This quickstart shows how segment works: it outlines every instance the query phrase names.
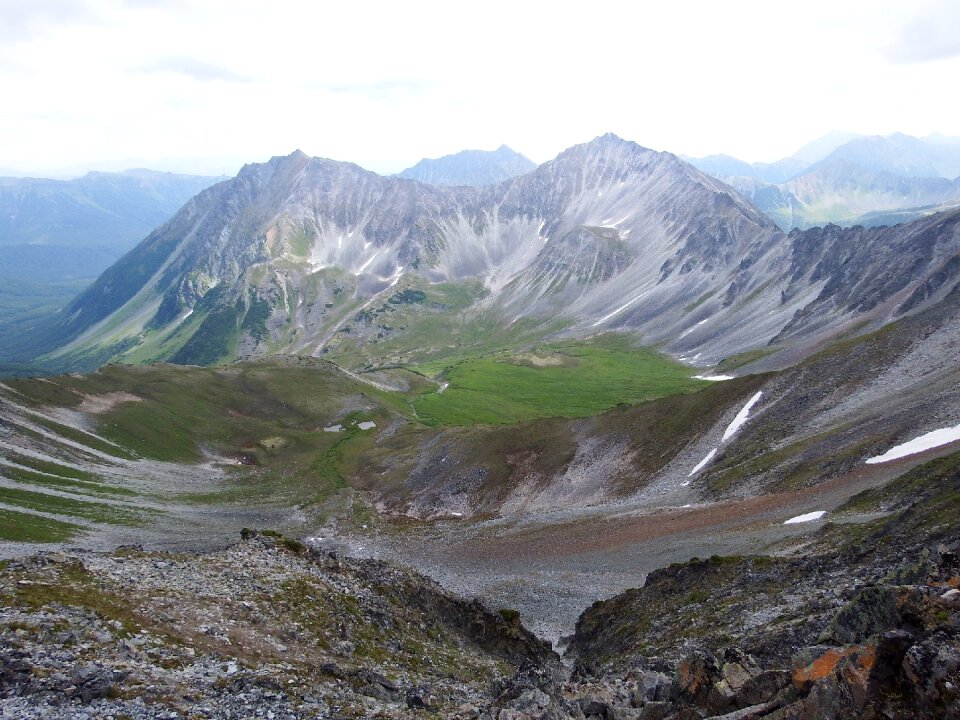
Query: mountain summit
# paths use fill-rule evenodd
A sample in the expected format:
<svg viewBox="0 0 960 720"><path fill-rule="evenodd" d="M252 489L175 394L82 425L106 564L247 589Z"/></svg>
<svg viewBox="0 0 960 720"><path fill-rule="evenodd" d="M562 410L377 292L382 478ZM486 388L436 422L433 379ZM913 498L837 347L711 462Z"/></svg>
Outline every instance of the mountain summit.
<svg viewBox="0 0 960 720"><path fill-rule="evenodd" d="M537 165L523 155L502 144L496 151L468 150L435 159L423 159L415 165L399 173L397 177L414 180L433 185L457 185L480 186L494 184L526 173L534 169Z"/></svg>

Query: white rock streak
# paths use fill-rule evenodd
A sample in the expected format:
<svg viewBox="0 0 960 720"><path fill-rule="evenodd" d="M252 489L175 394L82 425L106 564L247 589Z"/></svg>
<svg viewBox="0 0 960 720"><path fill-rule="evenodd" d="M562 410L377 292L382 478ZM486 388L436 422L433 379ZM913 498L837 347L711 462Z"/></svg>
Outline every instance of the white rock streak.
<svg viewBox="0 0 960 720"><path fill-rule="evenodd" d="M721 441L725 441L732 437L746 422L749 416L750 411L760 399L762 395L762 391L758 391L746 404L739 412L725 430Z"/></svg>
<svg viewBox="0 0 960 720"><path fill-rule="evenodd" d="M593 327L600 325L629 307L649 293L649 290L647 290L632 299L592 324Z"/></svg>
<svg viewBox="0 0 960 720"><path fill-rule="evenodd" d="M796 524L809 522L821 519L822 517L826 515L826 511L815 511L808 513L790 518L782 524Z"/></svg>
<svg viewBox="0 0 960 720"><path fill-rule="evenodd" d="M704 467L713 459L717 452L717 448L714 448L695 466L689 474L688 477L691 477L698 472Z"/></svg>
<svg viewBox="0 0 960 720"><path fill-rule="evenodd" d="M896 446L878 456L871 457L864 462L868 464L878 464L888 462L944 445L960 440L960 425L957 426L935 430Z"/></svg>

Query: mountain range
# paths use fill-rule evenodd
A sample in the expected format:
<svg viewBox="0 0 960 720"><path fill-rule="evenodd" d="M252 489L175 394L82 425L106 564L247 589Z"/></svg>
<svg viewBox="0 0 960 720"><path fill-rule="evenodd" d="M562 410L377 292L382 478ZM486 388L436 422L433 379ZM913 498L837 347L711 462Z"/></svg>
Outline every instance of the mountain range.
<svg viewBox="0 0 960 720"><path fill-rule="evenodd" d="M815 346L854 324L875 328L935 301L953 280L957 214L937 217L898 229L826 228L786 234L734 190L675 158L608 135L569 149L530 173L486 187L438 187L373 174L354 165L309 157L300 152L243 168L237 178L203 191L75 299L25 350L80 369L109 361L168 360L203 364L274 353L321 354L354 369L489 349L494 337L584 337L605 331L629 331L641 341L706 366L746 350L785 353ZM891 275L887 269L893 256L906 263L906 271ZM449 335L448 343L437 344L438 326Z"/></svg>
<svg viewBox="0 0 960 720"><path fill-rule="evenodd" d="M0 713L58 717L65 706L89 716L249 715L252 707L276 716L553 718L952 717L960 684L960 286L960 210L886 227L821 227L785 232L734 188L676 157L606 135L568 149L528 173L485 186L443 186L384 176L299 152L244 167L237 177L202 190L45 325L17 339L20 356L69 373L0 382L0 556L0 689Z"/></svg>
<svg viewBox="0 0 960 720"><path fill-rule="evenodd" d="M874 226L896 224L960 206L960 148L949 138L934 135L924 140L898 133L885 137L833 133L806 146L793 156L770 164L749 164L724 155L688 159L694 166L732 185L785 229L811 227L828 223Z"/></svg>

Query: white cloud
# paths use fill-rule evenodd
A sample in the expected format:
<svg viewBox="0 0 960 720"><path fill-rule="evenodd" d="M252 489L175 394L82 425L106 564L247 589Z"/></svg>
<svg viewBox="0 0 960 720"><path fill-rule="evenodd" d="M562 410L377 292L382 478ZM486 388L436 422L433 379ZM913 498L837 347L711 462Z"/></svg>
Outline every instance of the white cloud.
<svg viewBox="0 0 960 720"><path fill-rule="evenodd" d="M960 57L960 5L954 0L933 0L919 6L911 19L903 25L894 41L887 50L888 57L895 62L906 63L919 63Z"/></svg>
<svg viewBox="0 0 960 720"><path fill-rule="evenodd" d="M0 25L17 40L0 45L0 91L4 100L0 136L7 139L2 164L29 169L131 162L169 166L173 158L207 159L228 157L231 167L301 148L312 154L354 161L383 173L467 147L494 149L503 142L541 162L570 145L609 131L651 147L695 155L724 152L752 160L772 160L837 127L868 133L939 131L960 136L960 115L949 92L960 67L956 58L922 66L891 62L890 49L915 17L898 3L810 1L801 8L767 2L679 2L664 8L599 0L588 7L570 3L359 2L346 4L209 0L92 0L76 3L37 0L42 11L24 12L25 3L0 0ZM59 18L56 7L78 7L72 18Z"/></svg>

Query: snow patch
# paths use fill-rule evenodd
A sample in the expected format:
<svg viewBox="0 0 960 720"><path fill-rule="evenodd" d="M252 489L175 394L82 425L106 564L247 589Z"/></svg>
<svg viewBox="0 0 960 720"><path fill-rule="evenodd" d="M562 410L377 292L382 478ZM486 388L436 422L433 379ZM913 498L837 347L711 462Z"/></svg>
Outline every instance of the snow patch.
<svg viewBox="0 0 960 720"><path fill-rule="evenodd" d="M695 466L689 474L688 477L691 477L698 472L704 467L713 459L717 452L717 448L714 448Z"/></svg>
<svg viewBox="0 0 960 720"><path fill-rule="evenodd" d="M726 381L730 380L735 379L735 376L727 375L695 375L694 378L695 379L714 382Z"/></svg>
<svg viewBox="0 0 960 720"><path fill-rule="evenodd" d="M762 395L762 391L758 391L746 404L738 413L723 433L722 441L725 441L732 437L747 421L751 410L760 399Z"/></svg>
<svg viewBox="0 0 960 720"><path fill-rule="evenodd" d="M376 423L372 421L364 421L358 423L357 427L361 430L368 430L376 427Z"/></svg>
<svg viewBox="0 0 960 720"><path fill-rule="evenodd" d="M340 424L330 426L322 428L324 432L339 433L342 429L342 425Z"/></svg>
<svg viewBox="0 0 960 720"><path fill-rule="evenodd" d="M788 519L782 524L796 524L809 522L821 519L826 515L826 511L815 511L797 516Z"/></svg>
<svg viewBox="0 0 960 720"><path fill-rule="evenodd" d="M358 269L355 274L358 275L364 272L367 267L374 261L379 254L381 249L379 247L374 254L362 265Z"/></svg>
<svg viewBox="0 0 960 720"><path fill-rule="evenodd" d="M944 445L960 440L960 425L957 426L935 430L896 446L878 456L871 457L864 462L868 464L878 464L888 462Z"/></svg>

